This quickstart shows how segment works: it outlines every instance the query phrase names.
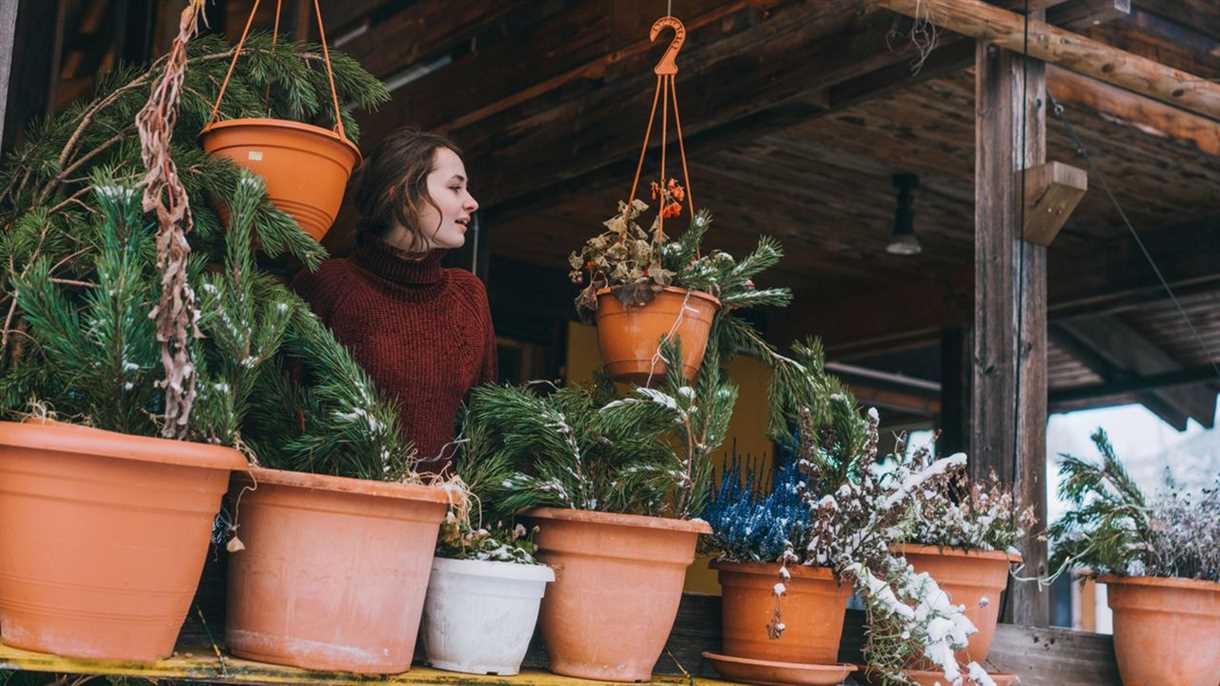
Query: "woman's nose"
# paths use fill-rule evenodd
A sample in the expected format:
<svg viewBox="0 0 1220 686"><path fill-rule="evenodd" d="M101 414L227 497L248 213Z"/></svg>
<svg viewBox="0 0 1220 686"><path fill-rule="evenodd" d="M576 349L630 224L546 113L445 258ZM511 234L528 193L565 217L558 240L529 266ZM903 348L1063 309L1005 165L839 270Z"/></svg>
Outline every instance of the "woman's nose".
<svg viewBox="0 0 1220 686"><path fill-rule="evenodd" d="M467 196L467 200L465 204L465 208L470 212L474 212L479 208L479 204L477 200L472 195L468 193Z"/></svg>

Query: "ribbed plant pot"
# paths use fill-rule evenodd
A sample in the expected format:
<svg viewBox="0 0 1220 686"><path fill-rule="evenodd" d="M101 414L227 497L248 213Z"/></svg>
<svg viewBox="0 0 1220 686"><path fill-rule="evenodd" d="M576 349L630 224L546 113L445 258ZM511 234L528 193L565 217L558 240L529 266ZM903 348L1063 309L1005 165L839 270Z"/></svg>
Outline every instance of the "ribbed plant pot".
<svg viewBox="0 0 1220 686"><path fill-rule="evenodd" d="M735 657L776 662L831 666L837 662L847 603L852 593L850 584L839 583L831 569L798 565L789 565L790 580L784 582L785 592L781 601L781 621L786 627L778 639L770 639L767 628L776 606L775 585L780 582L778 563L739 563L715 560L711 565L717 569L722 592L721 608L723 653Z"/></svg>
<svg viewBox="0 0 1220 686"><path fill-rule="evenodd" d="M439 669L476 674L514 675L519 672L537 621L540 603L548 583L554 580L554 573L549 566L492 561L434 558L423 615L422 634L428 664Z"/></svg>
<svg viewBox="0 0 1220 686"><path fill-rule="evenodd" d="M1002 595L1006 588L1010 564L1022 561L1019 555L996 551L968 551L934 546L905 544L893 546L892 551L905 557L917 573L927 572L948 595L953 604L965 606L965 614L979 631L968 638L968 647L956 653L959 663L966 664L972 661L983 663L988 656L995 634Z"/></svg>
<svg viewBox="0 0 1220 686"><path fill-rule="evenodd" d="M1172 684L1176 686L1216 686L1220 681L1220 583L1198 580L1171 578L1105 576L1097 580L1107 585L1108 603L1113 612L1114 643L1121 679L1126 686L1142 686L1146 684Z"/></svg>
<svg viewBox="0 0 1220 686"><path fill-rule="evenodd" d="M267 469L255 469L233 477L232 494L237 499L237 533L245 549L229 555L226 642L234 656L310 669L387 675L409 670L419 626L439 525L453 495L439 488L379 482Z"/></svg>
<svg viewBox="0 0 1220 686"><path fill-rule="evenodd" d="M191 442L135 436L56 422L0 422L0 640L12 647L79 658L150 662L170 655L198 584L209 545L213 522L232 470L244 469L247 461L234 449Z"/></svg>
<svg viewBox="0 0 1220 686"><path fill-rule="evenodd" d="M349 140L330 130L296 121L266 118L245 118L213 122L200 133L200 143L208 155L226 158L264 178L269 198L276 206L294 218L304 231L319 242L330 229L338 213L347 183L355 166L361 162L360 150Z"/></svg>
<svg viewBox="0 0 1220 686"><path fill-rule="evenodd" d="M555 508L538 508L525 513L540 527L535 541L539 548L539 559L554 568L556 579L541 601L540 625L553 673L583 678L625 682L649 680L676 618L687 568L693 560L698 535L712 532L706 522Z"/></svg>
<svg viewBox="0 0 1220 686"><path fill-rule="evenodd" d="M720 307L720 301L708 293L668 287L656 294L653 300L642 306L627 307L607 288L598 291L596 317L598 342L606 373L614 380L644 386L651 380L654 384L664 380L667 366L659 358L659 347L662 336L671 335L681 340L684 377L693 380L702 363L713 319Z"/></svg>

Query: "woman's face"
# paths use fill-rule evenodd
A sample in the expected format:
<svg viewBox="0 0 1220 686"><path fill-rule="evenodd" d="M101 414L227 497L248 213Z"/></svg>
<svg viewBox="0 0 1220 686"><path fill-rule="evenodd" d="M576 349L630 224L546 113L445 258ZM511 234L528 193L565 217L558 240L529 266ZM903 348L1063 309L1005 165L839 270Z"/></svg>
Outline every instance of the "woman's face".
<svg viewBox="0 0 1220 686"><path fill-rule="evenodd" d="M454 249L464 245L466 232L473 214L480 207L468 189L466 172L461 158L449 148L438 148L434 154L432 170L427 177L427 191L435 206L426 202L421 203L417 224L419 231L427 241L426 249Z"/></svg>

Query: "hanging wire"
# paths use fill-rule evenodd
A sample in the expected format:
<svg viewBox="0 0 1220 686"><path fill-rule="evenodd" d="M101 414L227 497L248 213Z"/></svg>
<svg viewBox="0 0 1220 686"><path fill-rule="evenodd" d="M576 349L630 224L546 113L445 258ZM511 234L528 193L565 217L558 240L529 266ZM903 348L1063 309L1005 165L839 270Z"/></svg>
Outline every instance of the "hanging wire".
<svg viewBox="0 0 1220 686"><path fill-rule="evenodd" d="M1209 364L1220 382L1220 367L1211 351L1180 302L1176 294L1139 235L1133 224L1110 187L1104 174L1088 153L1087 148L1070 121L1064 116L1065 108L1048 92L1051 110L1057 120L1063 122L1079 156L1085 160L1089 177L1098 179L1103 190L1115 208L1127 229L1160 283L1191 332L1196 342L1208 359Z"/></svg>

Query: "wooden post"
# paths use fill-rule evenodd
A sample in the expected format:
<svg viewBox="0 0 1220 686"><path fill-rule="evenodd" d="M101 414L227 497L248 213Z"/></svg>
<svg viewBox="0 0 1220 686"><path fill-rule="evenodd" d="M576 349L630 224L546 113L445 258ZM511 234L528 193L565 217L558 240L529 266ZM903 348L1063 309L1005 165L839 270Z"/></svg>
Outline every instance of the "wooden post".
<svg viewBox="0 0 1220 686"><path fill-rule="evenodd" d="M14 52L18 2L2 2L0 6L0 147L2 147L4 138L4 126L8 92Z"/></svg>
<svg viewBox="0 0 1220 686"><path fill-rule="evenodd" d="M1046 280L1047 266L1046 247L1023 241L1023 186L1020 172L1045 162L1045 64L979 41L976 49L975 295L974 354L971 395L970 474L977 479L994 471L1003 481L1013 484L1022 501L1035 506L1040 523L1045 523L1047 385L1046 368ZM1044 627L1049 621L1049 595L1030 583L1010 583L1005 620ZM1025 577L1045 572L1046 546L1031 534L1023 543L1026 564Z"/></svg>

